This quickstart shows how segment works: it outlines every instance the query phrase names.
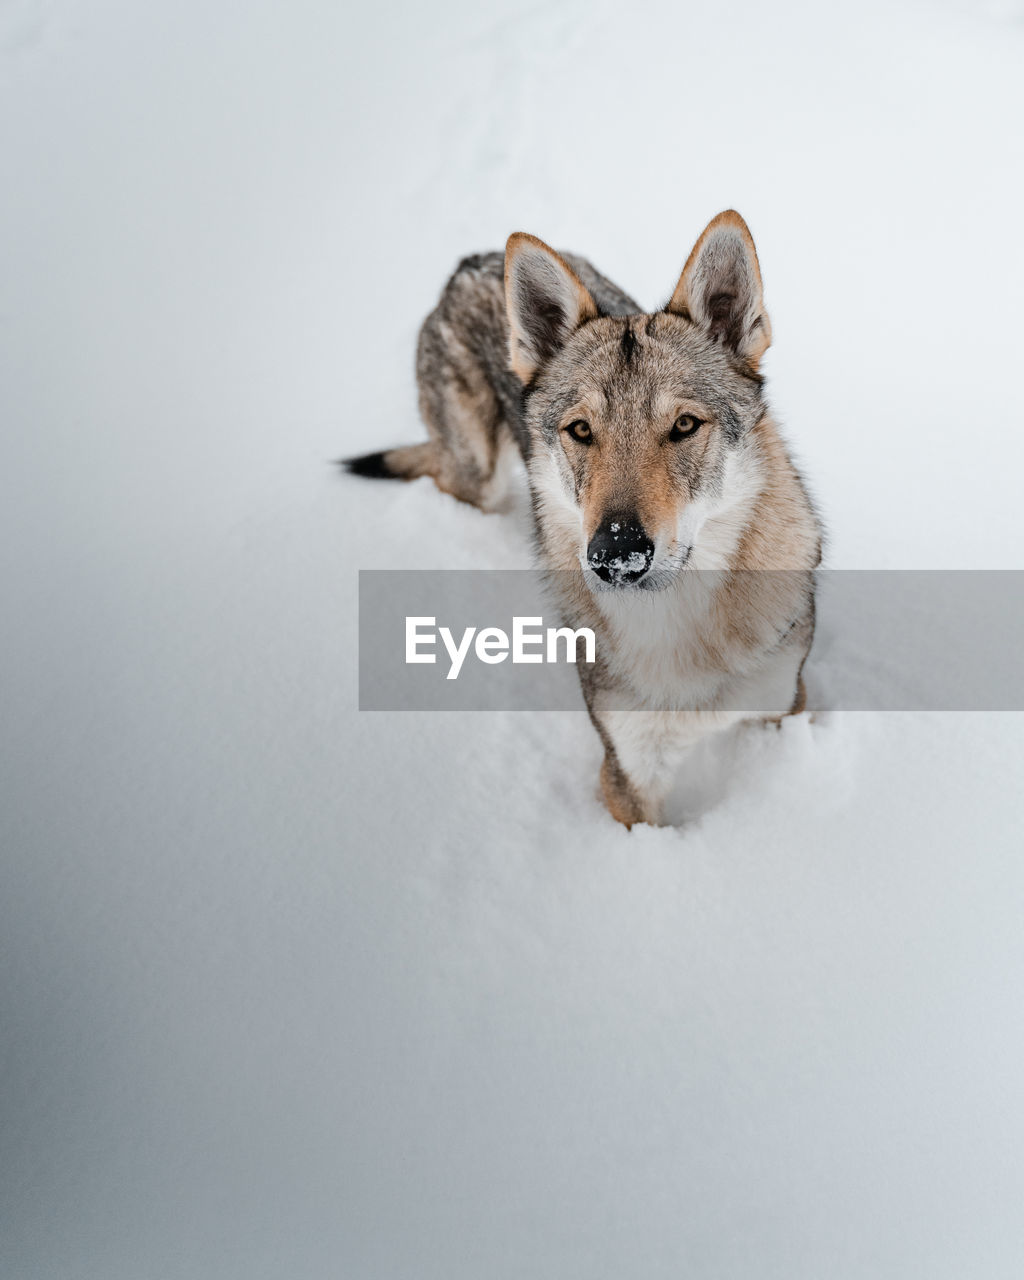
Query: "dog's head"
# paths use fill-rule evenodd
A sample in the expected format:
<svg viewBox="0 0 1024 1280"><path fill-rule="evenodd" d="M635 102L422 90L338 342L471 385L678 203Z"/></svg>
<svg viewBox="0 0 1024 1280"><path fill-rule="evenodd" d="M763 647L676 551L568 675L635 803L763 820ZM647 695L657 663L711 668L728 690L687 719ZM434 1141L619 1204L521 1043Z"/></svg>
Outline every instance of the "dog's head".
<svg viewBox="0 0 1024 1280"><path fill-rule="evenodd" d="M722 496L729 456L764 412L758 363L770 340L770 325L763 306L761 278L754 242L742 217L728 210L712 220L692 250L670 301L660 313L622 317L603 316L597 301L562 257L536 238L519 232L510 237L506 250L505 281L511 368L526 387L526 419L532 445L531 469L538 501L573 524L580 562L592 586L664 587L674 571L685 564L700 526Z"/></svg>

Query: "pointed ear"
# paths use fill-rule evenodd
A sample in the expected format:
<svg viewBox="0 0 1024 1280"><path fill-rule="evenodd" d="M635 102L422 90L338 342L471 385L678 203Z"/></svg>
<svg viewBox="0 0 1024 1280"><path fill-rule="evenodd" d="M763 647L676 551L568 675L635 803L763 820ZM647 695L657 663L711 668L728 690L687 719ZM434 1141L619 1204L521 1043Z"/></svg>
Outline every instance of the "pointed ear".
<svg viewBox="0 0 1024 1280"><path fill-rule="evenodd" d="M705 329L714 341L719 341L755 367L771 340L771 326L763 304L761 275L754 243L744 219L732 209L717 215L708 225L693 248L666 310L686 317Z"/></svg>
<svg viewBox="0 0 1024 1280"><path fill-rule="evenodd" d="M525 385L529 382L538 368L557 351L584 320L597 317L598 309L592 296L565 261L543 242L526 233L515 233L508 239L505 256L505 295L509 329L509 349L510 367Z"/></svg>

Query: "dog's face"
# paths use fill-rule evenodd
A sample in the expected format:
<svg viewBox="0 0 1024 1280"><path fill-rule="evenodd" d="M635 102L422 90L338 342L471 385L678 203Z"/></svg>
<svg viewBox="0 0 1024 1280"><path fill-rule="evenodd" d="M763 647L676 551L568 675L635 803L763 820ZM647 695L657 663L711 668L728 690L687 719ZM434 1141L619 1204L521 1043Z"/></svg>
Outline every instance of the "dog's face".
<svg viewBox="0 0 1024 1280"><path fill-rule="evenodd" d="M532 442L531 470L539 500L574 511L579 560L592 587L662 588L687 560L699 528L722 494L730 454L764 412L757 364L770 339L754 245L740 215L727 212L714 220L694 247L670 303L662 313L624 317L601 316L594 299L560 256L532 237L513 235L506 251L506 286L512 367L527 388L526 414Z"/></svg>

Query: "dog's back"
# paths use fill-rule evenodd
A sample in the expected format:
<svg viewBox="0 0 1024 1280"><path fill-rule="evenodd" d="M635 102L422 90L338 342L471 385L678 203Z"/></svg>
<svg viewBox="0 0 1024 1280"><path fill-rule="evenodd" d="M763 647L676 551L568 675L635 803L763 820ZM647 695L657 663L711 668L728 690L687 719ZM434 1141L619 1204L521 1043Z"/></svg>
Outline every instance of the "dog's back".
<svg viewBox="0 0 1024 1280"><path fill-rule="evenodd" d="M425 443L398 447L349 460L345 465L353 473L373 478L413 479L430 475L441 490L484 510L494 509L504 495L511 460L529 455L529 441L522 415L523 385L509 367L509 331L505 299L505 253L494 251L464 257L446 284L437 305L422 324L417 345L416 370L420 411L430 439ZM637 303L580 256L567 253L563 256L597 299L603 315L625 315L639 312Z"/></svg>

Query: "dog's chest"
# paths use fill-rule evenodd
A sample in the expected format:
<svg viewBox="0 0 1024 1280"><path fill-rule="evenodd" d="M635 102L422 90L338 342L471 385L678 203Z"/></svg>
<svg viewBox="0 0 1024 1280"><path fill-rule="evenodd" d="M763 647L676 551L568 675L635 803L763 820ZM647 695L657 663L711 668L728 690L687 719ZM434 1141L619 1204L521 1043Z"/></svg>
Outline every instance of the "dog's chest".
<svg viewBox="0 0 1024 1280"><path fill-rule="evenodd" d="M609 596L598 604L605 623L604 656L610 671L619 683L629 687L640 700L654 706L691 708L709 704L727 674L721 667L722 639L718 617L715 575L699 573L683 574L678 584L666 592Z"/></svg>

